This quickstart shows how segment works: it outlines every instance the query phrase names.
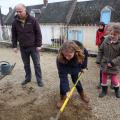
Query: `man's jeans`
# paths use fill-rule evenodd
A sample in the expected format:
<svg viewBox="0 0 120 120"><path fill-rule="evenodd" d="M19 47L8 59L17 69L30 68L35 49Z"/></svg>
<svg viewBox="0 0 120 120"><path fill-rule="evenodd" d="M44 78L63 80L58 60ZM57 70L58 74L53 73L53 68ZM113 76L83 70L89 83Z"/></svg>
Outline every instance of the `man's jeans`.
<svg viewBox="0 0 120 120"><path fill-rule="evenodd" d="M38 83L40 83L42 80L42 76L40 64L40 57L39 53L36 49L36 47L29 47L25 48L21 47L20 49L21 53L21 56L23 61L25 73L26 73L25 78L26 81L31 81L31 75L30 60L30 56L31 56L34 66L36 78Z"/></svg>

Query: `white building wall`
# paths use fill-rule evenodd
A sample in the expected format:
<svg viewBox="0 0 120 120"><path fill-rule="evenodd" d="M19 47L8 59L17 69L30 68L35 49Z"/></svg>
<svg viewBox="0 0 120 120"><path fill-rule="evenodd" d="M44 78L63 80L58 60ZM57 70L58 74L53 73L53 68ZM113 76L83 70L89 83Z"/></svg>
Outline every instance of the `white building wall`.
<svg viewBox="0 0 120 120"><path fill-rule="evenodd" d="M98 49L96 45L95 46L96 32L98 28L97 26L70 26L69 25L68 30L78 30L83 31L83 43L85 47L89 50L93 51L97 51ZM52 44L51 39L59 39L61 34L61 32L60 32L62 27L64 27L63 25L55 24L40 24L40 26L42 34L43 44ZM0 41L2 38L2 33L1 31L0 33L1 33L0 36ZM1 29L0 27L0 32L1 30ZM11 32L10 33L11 35Z"/></svg>
<svg viewBox="0 0 120 120"><path fill-rule="evenodd" d="M52 25L45 24L41 24L40 26L42 34L43 42L43 44L51 44L51 42L52 44L51 39L55 38L53 39L59 39L60 37L60 29L62 26L63 25L50 24Z"/></svg>
<svg viewBox="0 0 120 120"><path fill-rule="evenodd" d="M42 36L42 43L45 44L51 44L51 40L52 36L51 31L51 26L49 25L40 25Z"/></svg>
<svg viewBox="0 0 120 120"><path fill-rule="evenodd" d="M97 26L69 26L69 28L67 29L72 30L76 30L84 32L83 33L83 45L89 50L93 51L97 51L98 49L95 43L96 39L96 32L98 28Z"/></svg>
<svg viewBox="0 0 120 120"><path fill-rule="evenodd" d="M84 38L83 43L87 49L93 51L97 51L98 49L98 47L96 45L96 32L98 28L95 26L87 26L85 27L84 28Z"/></svg>
<svg viewBox="0 0 120 120"><path fill-rule="evenodd" d="M2 35L2 26L0 24L0 41L2 41L3 40Z"/></svg>

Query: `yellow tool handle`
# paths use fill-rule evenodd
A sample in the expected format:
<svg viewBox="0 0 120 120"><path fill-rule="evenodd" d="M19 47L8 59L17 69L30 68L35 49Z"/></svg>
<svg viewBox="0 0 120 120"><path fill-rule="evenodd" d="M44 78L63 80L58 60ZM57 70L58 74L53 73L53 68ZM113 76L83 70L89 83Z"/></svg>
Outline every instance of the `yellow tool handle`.
<svg viewBox="0 0 120 120"><path fill-rule="evenodd" d="M65 107L69 100L72 95L72 93L73 93L76 86L78 82L81 78L81 74L83 73L80 73L78 78L76 82L73 87L69 93L62 106L60 110L61 112L62 113Z"/></svg>
<svg viewBox="0 0 120 120"><path fill-rule="evenodd" d="M61 112L62 113L65 107L69 100L68 96L65 101L60 110Z"/></svg>

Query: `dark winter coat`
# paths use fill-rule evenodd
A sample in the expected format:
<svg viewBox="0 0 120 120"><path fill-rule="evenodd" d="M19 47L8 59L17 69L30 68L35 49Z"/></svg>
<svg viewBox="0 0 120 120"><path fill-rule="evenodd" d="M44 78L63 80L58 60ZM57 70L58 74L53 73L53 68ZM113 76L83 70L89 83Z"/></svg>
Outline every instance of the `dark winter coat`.
<svg viewBox="0 0 120 120"><path fill-rule="evenodd" d="M68 62L69 63L64 63L64 64L59 62L57 59L57 65L59 76L59 77L64 78L65 78L67 74L72 74L70 75L74 74L78 74L81 70L82 69L88 68L87 67L88 56L88 52L85 48L84 50L85 58L82 64L80 64L78 63L76 58L75 57Z"/></svg>
<svg viewBox="0 0 120 120"><path fill-rule="evenodd" d="M35 19L35 18L31 16L28 13L28 15L25 22L24 26L22 26L22 23L18 17L19 16L15 16L15 19L12 25L12 42L13 48L16 48L17 46L17 42L19 42L19 45L22 47L40 47L42 44L42 37L40 28L38 23Z"/></svg>
<svg viewBox="0 0 120 120"><path fill-rule="evenodd" d="M118 74L116 73L118 73L120 69L119 70L120 66L120 40L117 41L117 43L111 43L111 41L109 37L107 37L101 45L99 49L98 55L97 57L97 61L95 61L99 64L101 64L101 68L103 72L104 71L108 73ZM112 67L107 67L107 63L111 63L112 65Z"/></svg>

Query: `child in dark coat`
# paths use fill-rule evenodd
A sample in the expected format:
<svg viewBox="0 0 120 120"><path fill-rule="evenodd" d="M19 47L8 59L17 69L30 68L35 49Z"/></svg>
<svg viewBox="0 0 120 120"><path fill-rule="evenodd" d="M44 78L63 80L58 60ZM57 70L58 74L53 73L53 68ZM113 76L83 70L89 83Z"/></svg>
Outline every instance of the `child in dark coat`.
<svg viewBox="0 0 120 120"><path fill-rule="evenodd" d="M61 107L63 103L66 98L67 91L68 93L70 89L69 87L68 74L70 74L73 82L75 84L76 80L77 82L79 72L83 69L87 67L87 61L84 60L88 60L84 57L88 55L87 51L85 56L83 49L79 49L81 48L73 41L69 41L71 42L65 42L60 49L57 57L57 67L60 80L60 96L61 96L60 100L57 104L58 109L59 108ZM79 93L82 100L87 103L89 102L89 100L85 94L84 93L82 85L80 81L79 81L76 87L78 92Z"/></svg>

